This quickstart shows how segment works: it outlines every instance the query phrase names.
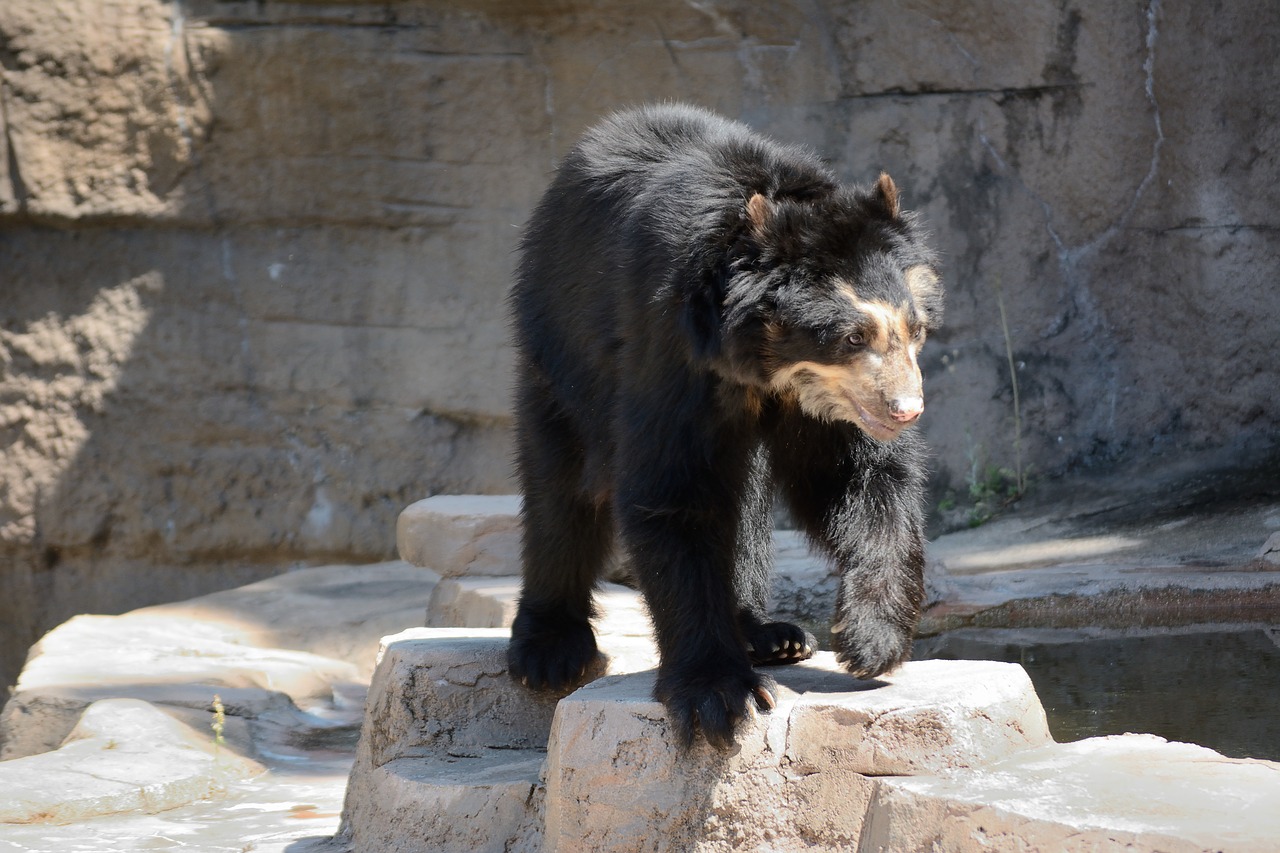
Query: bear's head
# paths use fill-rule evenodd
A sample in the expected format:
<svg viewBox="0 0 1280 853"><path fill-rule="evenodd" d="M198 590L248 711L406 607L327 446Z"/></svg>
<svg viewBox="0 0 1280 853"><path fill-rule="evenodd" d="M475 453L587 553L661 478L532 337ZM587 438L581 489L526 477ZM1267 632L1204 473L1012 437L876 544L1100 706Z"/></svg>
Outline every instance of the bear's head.
<svg viewBox="0 0 1280 853"><path fill-rule="evenodd" d="M943 295L934 254L928 249L914 217L900 209L897 187L886 173L871 190L838 190L817 198L791 199L754 194L743 206L744 235L725 285L722 351L735 378L797 406L814 418L852 423L877 441L892 441L918 419L925 405L918 356L927 336L941 321Z"/></svg>

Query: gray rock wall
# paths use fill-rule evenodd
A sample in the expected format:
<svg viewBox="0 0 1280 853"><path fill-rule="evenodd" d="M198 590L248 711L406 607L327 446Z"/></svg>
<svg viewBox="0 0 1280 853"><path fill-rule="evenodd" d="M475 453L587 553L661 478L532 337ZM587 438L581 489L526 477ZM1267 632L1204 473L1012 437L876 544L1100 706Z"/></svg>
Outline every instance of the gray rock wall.
<svg viewBox="0 0 1280 853"><path fill-rule="evenodd" d="M936 233L950 290L948 326L927 348L928 434L936 452L938 493L964 489L974 470L1022 460L1044 476L1093 467L1128 469L1201 451L1255 449L1274 441L1280 419L1270 352L1279 338L1277 210L1280 6L1261 0L1221 6L1085 0L1017 3L901 2L438 2L216 2L212 0L6 0L0 8L0 629L0 675L12 673L28 641L74 611L115 611L242 581L300 559L376 559L392 551L395 514L413 499L436 492L506 490L508 359L503 301L519 229L559 155L601 112L663 97L692 100L822 151L846 180L868 181L887 168ZM1018 366L1018 442L1006 344Z"/></svg>

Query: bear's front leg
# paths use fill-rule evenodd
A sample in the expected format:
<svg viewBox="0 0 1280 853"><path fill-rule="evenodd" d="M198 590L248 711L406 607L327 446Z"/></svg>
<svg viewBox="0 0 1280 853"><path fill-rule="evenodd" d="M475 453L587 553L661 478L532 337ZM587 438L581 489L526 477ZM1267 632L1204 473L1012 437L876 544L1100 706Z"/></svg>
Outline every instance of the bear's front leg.
<svg viewBox="0 0 1280 853"><path fill-rule="evenodd" d="M753 669L740 621L741 606L736 589L735 562L744 484L748 474L752 440L744 431L714 428L723 424L705 398L700 402L686 399L679 405L635 405L624 422L630 425L618 445L618 490L614 504L621 535L630 556L632 569L648 605L660 654L655 697L666 706L673 729L687 747L699 729L714 747L730 748L738 725L757 710L770 710L776 703L776 683Z"/></svg>
<svg viewBox="0 0 1280 853"><path fill-rule="evenodd" d="M838 658L855 677L870 678L892 670L908 658L923 596L924 539L923 535L924 451L912 434L887 445L868 438L851 426L795 420L774 442L779 481L795 515L810 536L837 563L841 574L831 638Z"/></svg>
<svg viewBox="0 0 1280 853"><path fill-rule="evenodd" d="M871 678L892 670L909 658L914 631L918 622L923 591L923 546L917 538L906 531L864 528L863 541L845 560L846 565L838 591L835 618L831 628L833 646L838 659L850 673L860 678Z"/></svg>

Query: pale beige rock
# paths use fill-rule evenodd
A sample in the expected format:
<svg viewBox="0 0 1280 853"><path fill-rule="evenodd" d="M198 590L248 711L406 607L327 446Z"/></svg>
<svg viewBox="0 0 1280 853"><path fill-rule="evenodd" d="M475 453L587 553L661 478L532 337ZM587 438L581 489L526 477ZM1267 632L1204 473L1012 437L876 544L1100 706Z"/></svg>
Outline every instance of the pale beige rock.
<svg viewBox="0 0 1280 853"><path fill-rule="evenodd" d="M408 630L383 639L347 795L341 837L358 848L397 851L536 849L541 834L543 787L539 775L559 697L522 688L508 677L506 665L507 631L503 629L428 629ZM605 634L599 639L606 655L592 676L653 668L657 656L649 639Z"/></svg>
<svg viewBox="0 0 1280 853"><path fill-rule="evenodd" d="M688 755L673 742L662 706L651 698L652 674L609 677L589 684L560 701L548 746L546 849L632 851L649 850L655 837L681 850L802 849L813 843L832 848L856 845L873 787L870 776L974 765L1050 740L1042 712L1026 674L1017 665L968 662L908 663L882 683L857 681L841 671L832 653L821 653L808 663L771 670L781 686L777 708L742 727L735 750L721 754L700 741Z"/></svg>
<svg viewBox="0 0 1280 853"><path fill-rule="evenodd" d="M0 763L0 823L33 823L64 824L82 821L95 816L133 810L156 812L223 794L229 783L258 775L264 768L227 747L214 745L211 732L197 733L145 702L132 699L107 699L90 704L60 749Z"/></svg>
<svg viewBox="0 0 1280 853"><path fill-rule="evenodd" d="M396 528L397 545L402 559L415 565L427 567L446 577L496 575L500 576L518 574L520 562L520 497L516 495L439 495L412 503L399 516Z"/></svg>
<svg viewBox="0 0 1280 853"><path fill-rule="evenodd" d="M938 661L911 661L877 680L886 686L850 694L814 692L797 699L790 718L788 757L799 767L816 770L839 768L872 776L928 774L988 763L1025 749L1051 742L1046 718L1029 677L1018 664L984 661ZM816 659L833 673L840 672L828 653L820 653Z"/></svg>
<svg viewBox="0 0 1280 853"><path fill-rule="evenodd" d="M873 785L864 777L841 773L819 781L813 773L796 772L785 759L788 717L795 693L783 697L774 711L743 727L732 753L720 753L701 741L687 754L674 743L661 705L653 700L651 674L604 678L562 699L548 745L545 850L643 851L653 849L658 838L665 849L698 850L786 850L804 848L806 838L833 846L855 844Z"/></svg>
<svg viewBox="0 0 1280 853"><path fill-rule="evenodd" d="M1229 759L1203 747L1169 742L1151 735L1125 735L1051 745L1027 751L986 766L937 777L885 778L879 781L859 850L870 851L1083 851L1114 850L1173 853L1210 850L1231 853L1261 853L1274 850L1280 834L1280 763Z"/></svg>
<svg viewBox="0 0 1280 853"><path fill-rule="evenodd" d="M179 621L188 619L216 625L230 631L235 642L266 648L294 650L355 664L362 682L373 674L381 637L422 624L422 610L440 579L434 571L399 561L358 565L336 565L299 569L232 589L184 601L137 610L134 614L152 614Z"/></svg>
<svg viewBox="0 0 1280 853"><path fill-rule="evenodd" d="M418 759L397 759L368 771L354 782L362 787L362 796L353 799L350 787L342 827L336 840L355 849L395 853L534 853L540 849L541 813L545 789L538 778L545 756L541 751L521 750L486 751L478 756L445 757L431 763Z"/></svg>
<svg viewBox="0 0 1280 853"><path fill-rule="evenodd" d="M474 629L414 629L382 640L355 762L349 782L339 837L357 849L401 851L507 850L513 839L540 832L539 808L542 789L538 778L557 697L531 692L515 684L506 674L506 632Z"/></svg>
<svg viewBox="0 0 1280 853"><path fill-rule="evenodd" d="M522 584L518 577L489 577L485 578L459 578L442 580L433 591L427 610L427 624L431 627L467 627L486 628L509 627L514 617ZM598 585L594 599L600 615L593 621L597 634L631 637L650 637L651 627L647 608L640 593L628 587L606 582Z"/></svg>
<svg viewBox="0 0 1280 853"><path fill-rule="evenodd" d="M431 627L466 627L487 628L510 627L514 618L521 588L521 579L517 577L443 578L433 592L426 611L426 624Z"/></svg>
<svg viewBox="0 0 1280 853"><path fill-rule="evenodd" d="M235 714L258 717L271 711L286 712L297 702L330 700L336 687L355 683L360 676L354 664L301 652L252 646L233 627L145 611L118 617L80 616L51 631L36 648L0 718L0 734L4 758L15 758L48 751L62 741L86 707L100 698L129 697L187 708L207 709L216 693Z"/></svg>
<svg viewBox="0 0 1280 853"><path fill-rule="evenodd" d="M506 673L507 632L469 629L415 629L384 639L379 664L370 687L360 750L368 750L370 763L376 767L400 757L420 755L430 752L456 752L493 747L544 748L558 697L528 691L513 682Z"/></svg>

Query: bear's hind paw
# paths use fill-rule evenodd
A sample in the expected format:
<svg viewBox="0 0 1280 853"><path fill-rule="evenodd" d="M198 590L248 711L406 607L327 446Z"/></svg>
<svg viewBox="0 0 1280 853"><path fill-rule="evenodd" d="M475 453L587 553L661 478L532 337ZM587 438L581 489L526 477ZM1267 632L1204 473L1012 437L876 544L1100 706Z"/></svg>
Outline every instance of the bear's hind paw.
<svg viewBox="0 0 1280 853"><path fill-rule="evenodd" d="M786 622L772 622L751 627L746 631L747 649L752 664L762 666L791 664L811 658L817 649L817 642L812 634L800 627Z"/></svg>
<svg viewBox="0 0 1280 853"><path fill-rule="evenodd" d="M602 658L590 626L574 624L568 627L553 631L520 632L515 629L508 649L508 670L511 677L524 686L534 690L566 693L582 684L591 670L601 670L600 662Z"/></svg>

